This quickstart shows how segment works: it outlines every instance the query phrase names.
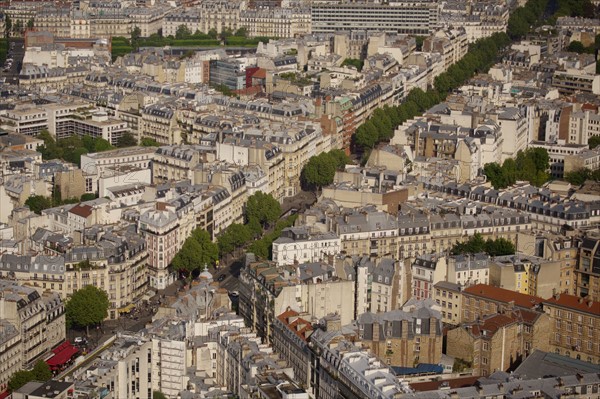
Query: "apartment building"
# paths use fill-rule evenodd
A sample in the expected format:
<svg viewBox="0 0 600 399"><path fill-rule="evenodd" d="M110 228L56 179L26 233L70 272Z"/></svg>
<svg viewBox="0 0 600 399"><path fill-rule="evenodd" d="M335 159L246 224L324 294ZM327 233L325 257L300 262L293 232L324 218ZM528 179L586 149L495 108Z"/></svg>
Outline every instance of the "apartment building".
<svg viewBox="0 0 600 399"><path fill-rule="evenodd" d="M595 95L600 95L600 75L585 72L585 71L573 69L569 69L564 71L556 71L552 78L552 86L558 89L561 94L572 94L578 92L587 93Z"/></svg>
<svg viewBox="0 0 600 399"><path fill-rule="evenodd" d="M390 366L411 367L419 363L438 364L442 353L442 324L440 311L434 309L435 303L431 301L410 300L401 309L386 312L372 313L366 313L359 315L357 320L360 343L366 347L375 355L382 359Z"/></svg>
<svg viewBox="0 0 600 399"><path fill-rule="evenodd" d="M390 255L395 258L398 253L398 226L396 221L392 215L379 211L370 207L366 207L358 210L345 210L343 214L335 217L332 221L333 225L333 231L338 234L341 240L342 250L346 255Z"/></svg>
<svg viewBox="0 0 600 399"><path fill-rule="evenodd" d="M65 339L65 322L64 307L57 293L45 293L41 295L34 288L23 286L9 280L0 280L0 291L2 295L0 299L0 317L13 325L18 333L22 344L20 349L22 363L17 366L21 369L31 367L52 349Z"/></svg>
<svg viewBox="0 0 600 399"><path fill-rule="evenodd" d="M0 319L0 359L2 366L0 366L0 392L5 392L8 388L8 384L14 373L22 369L23 359L21 335L15 326L6 319Z"/></svg>
<svg viewBox="0 0 600 399"><path fill-rule="evenodd" d="M292 266L278 266L271 262L255 262L249 264L242 272L240 276L240 296L239 303L240 315L244 317L246 324L250 326L268 343L273 341L273 324L276 317L289 309L305 312L316 318L321 318L329 314L339 314L344 325L353 320L355 307L354 294L354 282L340 279L335 276L335 269L327 264L317 263L302 264L296 267Z"/></svg>
<svg viewBox="0 0 600 399"><path fill-rule="evenodd" d="M549 328L551 332L549 343L552 352L596 364L600 364L600 303L592 299L565 294L556 294L543 302L544 310L551 319Z"/></svg>
<svg viewBox="0 0 600 399"><path fill-rule="evenodd" d="M24 107L16 107L11 110L9 109L0 113L0 127L10 132L31 136L36 136L43 130L49 130L48 113L43 107L28 107L22 106Z"/></svg>
<svg viewBox="0 0 600 399"><path fill-rule="evenodd" d="M285 178L285 159L279 146L273 143L264 140L252 139L243 139L227 138L222 141L216 143L217 154L217 159L223 160L243 166L256 166L261 168L266 175L268 180L268 186L266 194L271 194L277 201L282 202L286 194L282 183Z"/></svg>
<svg viewBox="0 0 600 399"><path fill-rule="evenodd" d="M286 38L293 38L311 32L311 14L309 9L305 8L261 8L244 10L240 12L239 26L247 29L248 37L276 37L281 39Z"/></svg>
<svg viewBox="0 0 600 399"><path fill-rule="evenodd" d="M105 387L113 399L123 399L135 397L146 399L151 399L156 385L155 379L161 371L156 366L159 360L154 356L153 341L147 337L122 335L111 348L103 352L95 363L95 368L87 370L87 377L96 379L96 385Z"/></svg>
<svg viewBox="0 0 600 399"><path fill-rule="evenodd" d="M545 260L534 256L527 256L519 254L496 257L490 262L490 284L502 288L521 293L544 298L551 296L556 287L556 282L561 281L562 261Z"/></svg>
<svg viewBox="0 0 600 399"><path fill-rule="evenodd" d="M154 159L157 148L153 147L129 147L127 148L116 149L97 153L82 154L81 159L81 169L88 175L95 175L99 176L104 174L109 169L125 169L129 167L133 167L139 169L147 169L151 168L151 161ZM123 178L123 183L135 183L135 175L131 175Z"/></svg>
<svg viewBox="0 0 600 399"><path fill-rule="evenodd" d="M462 316L462 287L458 284L444 281L440 281L434 285L433 299L441 309L440 311L441 315L441 319L444 324L457 325L459 324Z"/></svg>
<svg viewBox="0 0 600 399"><path fill-rule="evenodd" d="M492 314L474 322L463 324L447 332L447 354L471 363L475 375L482 376L488 376L497 371L505 371L513 367L535 350L548 350L548 344L550 324L549 318L546 314L534 311L520 310L499 314Z"/></svg>
<svg viewBox="0 0 600 399"><path fill-rule="evenodd" d="M488 255L484 253L480 253L476 254L471 254L451 256L447 258L447 281L465 287L477 284L489 284L490 280L490 268L489 263L490 259Z"/></svg>
<svg viewBox="0 0 600 399"><path fill-rule="evenodd" d="M593 136L600 136L600 115L597 110L589 109L583 109L580 111L570 113L568 138L568 142L574 144L580 144L587 145L589 139Z"/></svg>
<svg viewBox="0 0 600 399"><path fill-rule="evenodd" d="M462 309L461 322L472 322L477 320L486 315L498 313L506 313L515 309L520 310L539 310L543 299L535 296L525 294L517 293L513 291L488 285L480 284L462 289Z"/></svg>
<svg viewBox="0 0 600 399"><path fill-rule="evenodd" d="M334 232L320 233L311 233L309 226L301 226L287 228L282 231L280 237L272 243L272 259L279 265L290 265L296 263L303 263L323 261L329 257L339 254L341 247L341 240Z"/></svg>
<svg viewBox="0 0 600 399"><path fill-rule="evenodd" d="M436 283L446 280L447 266L447 259L443 255L437 254L425 254L417 257L411 265L411 285L412 297L418 300L430 299L433 298L433 287Z"/></svg>
<svg viewBox="0 0 600 399"><path fill-rule="evenodd" d="M179 238L179 221L175 212L167 209L166 204L162 202L157 202L155 209L149 210L140 215L138 226L138 230L146 241L146 246L148 253L148 266L150 277L149 282L151 287L159 289L163 289L172 283L174 278L173 274L169 272L168 267L174 257L181 247L182 243Z"/></svg>
<svg viewBox="0 0 600 399"><path fill-rule="evenodd" d="M411 2L393 1L388 3L356 2L347 1L336 3L322 1L314 2L311 7L312 31L318 33L351 30L382 31L392 33L423 35L429 35L439 26L439 7L438 3L426 0L418 0Z"/></svg>
<svg viewBox="0 0 600 399"><path fill-rule="evenodd" d="M575 290L574 294L579 296L586 297L593 301L600 302L600 239L595 236L591 235L584 238L580 248L578 261L575 268Z"/></svg>
<svg viewBox="0 0 600 399"><path fill-rule="evenodd" d="M570 155L566 155L564 159L564 173L568 173L582 169L587 169L591 171L595 171L600 169L600 145L594 149L588 150L587 148L578 154Z"/></svg>
<svg viewBox="0 0 600 399"><path fill-rule="evenodd" d="M376 357L347 341L342 340L335 346L327 346L329 339L325 336L322 343L317 341L316 345L321 349L319 361L319 384L318 397L324 399L333 399L341 397L349 399L373 398L388 399L395 398L398 394L408 391L398 381L392 370Z"/></svg>
<svg viewBox="0 0 600 399"><path fill-rule="evenodd" d="M315 356L310 348L308 344L308 340L314 329L310 320L311 316L307 314L302 314L290 309L278 316L275 320L273 326L273 349L293 370L295 381L302 387L310 392L314 383L312 372L312 365Z"/></svg>
<svg viewBox="0 0 600 399"><path fill-rule="evenodd" d="M159 147L153 157L152 166L152 173L154 184L165 183L170 181L193 180L193 170L196 166L208 161L213 161L214 157L206 153L205 148L200 146L184 145L170 145Z"/></svg>
<svg viewBox="0 0 600 399"><path fill-rule="evenodd" d="M155 104L143 108L141 120L139 120L139 130L141 138L151 138L163 145L175 145L181 143L181 130L178 125L174 109L170 106Z"/></svg>

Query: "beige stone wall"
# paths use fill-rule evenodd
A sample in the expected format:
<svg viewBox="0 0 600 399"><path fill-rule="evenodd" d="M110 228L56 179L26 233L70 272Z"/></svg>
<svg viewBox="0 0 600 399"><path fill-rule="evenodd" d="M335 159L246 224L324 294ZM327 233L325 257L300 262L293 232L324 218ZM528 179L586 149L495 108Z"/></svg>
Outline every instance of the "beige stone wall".
<svg viewBox="0 0 600 399"><path fill-rule="evenodd" d="M475 341L471 334L463 327L458 327L447 332L447 345L446 354L450 356L464 360L468 362L473 362L473 346Z"/></svg>

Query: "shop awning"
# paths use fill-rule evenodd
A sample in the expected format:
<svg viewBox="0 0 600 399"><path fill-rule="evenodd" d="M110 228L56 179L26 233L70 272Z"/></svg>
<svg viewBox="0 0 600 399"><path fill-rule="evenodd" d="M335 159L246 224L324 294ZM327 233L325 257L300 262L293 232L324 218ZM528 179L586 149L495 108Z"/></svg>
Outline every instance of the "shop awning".
<svg viewBox="0 0 600 399"><path fill-rule="evenodd" d="M130 304L128 305L118 309L119 312L122 313L128 313L135 308L135 306L134 304Z"/></svg>
<svg viewBox="0 0 600 399"><path fill-rule="evenodd" d="M79 349L73 346L69 341L66 341L58 347L52 351L56 354L45 362L52 368L55 368L61 366L69 361L73 356L79 352Z"/></svg>

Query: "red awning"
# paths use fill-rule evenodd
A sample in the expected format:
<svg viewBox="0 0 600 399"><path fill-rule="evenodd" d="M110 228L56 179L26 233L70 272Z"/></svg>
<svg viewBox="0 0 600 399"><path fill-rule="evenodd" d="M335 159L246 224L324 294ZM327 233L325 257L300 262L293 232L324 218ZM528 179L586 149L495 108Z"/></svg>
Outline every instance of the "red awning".
<svg viewBox="0 0 600 399"><path fill-rule="evenodd" d="M0 399L4 399L8 397L10 394L9 390L5 391L1 393L0 394Z"/></svg>
<svg viewBox="0 0 600 399"><path fill-rule="evenodd" d="M69 341L66 341L58 347L52 351L56 354L45 362L52 368L60 366L64 364L70 360L73 356L79 352L78 349L71 345Z"/></svg>

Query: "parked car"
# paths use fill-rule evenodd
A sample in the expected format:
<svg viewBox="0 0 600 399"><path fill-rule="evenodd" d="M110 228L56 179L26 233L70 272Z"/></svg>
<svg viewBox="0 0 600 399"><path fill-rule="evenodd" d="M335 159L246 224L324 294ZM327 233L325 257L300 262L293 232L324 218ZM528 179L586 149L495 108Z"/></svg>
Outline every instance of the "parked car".
<svg viewBox="0 0 600 399"><path fill-rule="evenodd" d="M74 339L74 343L77 344L85 344L87 343L87 339L83 337L77 337Z"/></svg>
<svg viewBox="0 0 600 399"><path fill-rule="evenodd" d="M218 283L219 282L223 282L221 281L225 280L226 276L226 274L223 274L221 275L217 278Z"/></svg>

